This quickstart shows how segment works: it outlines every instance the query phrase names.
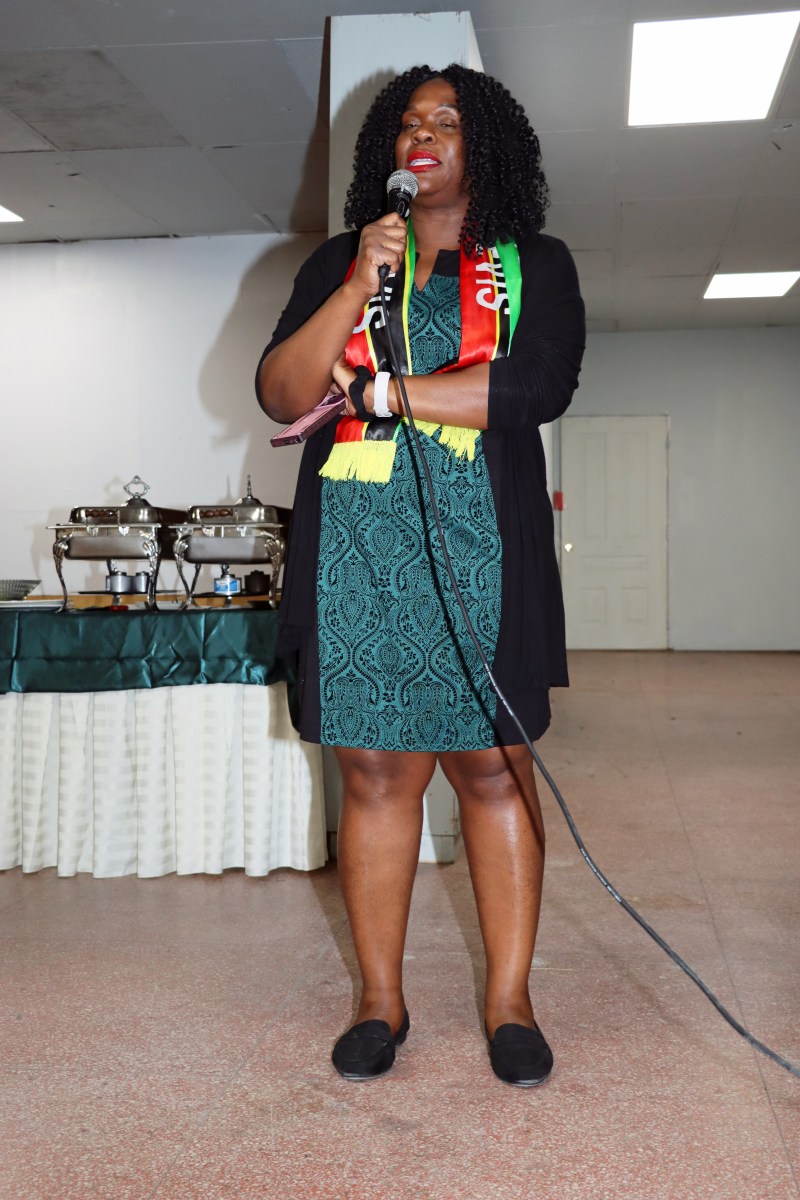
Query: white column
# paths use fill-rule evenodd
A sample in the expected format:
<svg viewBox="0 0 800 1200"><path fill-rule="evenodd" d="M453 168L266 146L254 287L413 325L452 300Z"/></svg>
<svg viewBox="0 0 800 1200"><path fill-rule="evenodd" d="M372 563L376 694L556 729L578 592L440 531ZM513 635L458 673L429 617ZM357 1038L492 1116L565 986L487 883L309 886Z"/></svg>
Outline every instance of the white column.
<svg viewBox="0 0 800 1200"><path fill-rule="evenodd" d="M360 127L374 97L392 78L415 65L426 64L436 70L455 62L482 71L482 65L470 14L465 12L363 16L336 16L331 19L329 201L329 235L344 230L343 209L351 179L355 143ZM425 799L425 812L420 861L452 862L460 835L457 806L451 789L438 768ZM335 838L341 797L341 781L332 751L324 751L326 806L330 852L336 854Z"/></svg>

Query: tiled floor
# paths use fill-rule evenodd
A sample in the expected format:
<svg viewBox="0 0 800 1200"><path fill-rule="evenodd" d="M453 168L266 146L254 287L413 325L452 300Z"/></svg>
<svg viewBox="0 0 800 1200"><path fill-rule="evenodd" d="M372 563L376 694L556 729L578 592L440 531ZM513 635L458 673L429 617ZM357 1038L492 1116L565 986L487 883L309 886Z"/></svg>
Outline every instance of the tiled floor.
<svg viewBox="0 0 800 1200"><path fill-rule="evenodd" d="M543 1089L513 1090L492 1077L482 1039L480 942L465 862L419 868L407 952L407 996L413 1026L392 1073L369 1084L345 1083L329 1065L331 1043L352 1019L354 965L333 865L307 876L282 870L261 881L233 872L221 877L98 880L5 872L0 878L2 1005L0 1196L4 1200L237 1200L528 1200L796 1200L800 1195L800 1081L754 1052L602 889L581 860L550 794L541 786L549 839L544 911L532 982L538 1016L557 1056L554 1074ZM800 658L789 654L573 654L573 688L554 695L554 726L539 746L600 866L757 1036L800 1063L798 1008L800 897Z"/></svg>

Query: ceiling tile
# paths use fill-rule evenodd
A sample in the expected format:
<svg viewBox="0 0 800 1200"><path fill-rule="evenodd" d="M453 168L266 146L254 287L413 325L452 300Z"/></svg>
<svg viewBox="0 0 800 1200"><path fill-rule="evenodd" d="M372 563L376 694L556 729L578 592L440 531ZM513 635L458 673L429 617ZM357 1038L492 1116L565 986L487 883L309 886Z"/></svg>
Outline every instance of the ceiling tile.
<svg viewBox="0 0 800 1200"><path fill-rule="evenodd" d="M61 150L176 145L183 140L124 75L97 50L54 50L17 52L0 51L0 102L7 108Z"/></svg>
<svg viewBox="0 0 800 1200"><path fill-rule="evenodd" d="M575 204L570 203L554 204L547 210L545 232L560 238L573 250L609 249L615 246L617 216L615 203Z"/></svg>
<svg viewBox="0 0 800 1200"><path fill-rule="evenodd" d="M170 0L131 0L111 2L107 0L66 0L66 5L80 22L103 45L133 45L165 43L214 42L264 37L274 22L274 14L270 13L271 5L252 0Z"/></svg>
<svg viewBox="0 0 800 1200"><path fill-rule="evenodd" d="M0 108L0 153L45 150L53 150L52 144L38 134L23 121L7 110Z"/></svg>
<svg viewBox="0 0 800 1200"><path fill-rule="evenodd" d="M627 6L631 19L636 21L682 19L734 15L746 15L757 11L770 12L789 5L778 4L773 0L702 0L702 12L696 0L632 0Z"/></svg>
<svg viewBox="0 0 800 1200"><path fill-rule="evenodd" d="M54 0L2 0L2 31L0 38L3 50L18 49L37 49L91 46L95 44L86 28L65 9L65 5Z"/></svg>
<svg viewBox="0 0 800 1200"><path fill-rule="evenodd" d="M617 131L551 131L541 136L542 162L551 191L552 201L589 202L614 200L616 195L616 167Z"/></svg>
<svg viewBox="0 0 800 1200"><path fill-rule="evenodd" d="M769 245L729 245L722 248L719 254L719 259L716 269L721 272L736 273L755 271L767 271L800 270L800 237L794 242L782 241Z"/></svg>
<svg viewBox="0 0 800 1200"><path fill-rule="evenodd" d="M682 309L674 311L666 309L661 310L654 307L649 309L642 309L620 312L616 321L616 331L621 332L635 332L656 331L668 329L688 329L693 327L692 315Z"/></svg>
<svg viewBox="0 0 800 1200"><path fill-rule="evenodd" d="M0 225L0 241L60 240L79 240L92 238L158 236L165 232L156 221L140 214L106 189L85 177L67 155L50 151L4 156L3 162L11 165L3 190L3 203L24 218L24 224Z"/></svg>
<svg viewBox="0 0 800 1200"><path fill-rule="evenodd" d="M800 293L796 284L790 293L773 304L768 313L767 324L774 325L800 325Z"/></svg>
<svg viewBox="0 0 800 1200"><path fill-rule="evenodd" d="M275 231L281 233L327 232L328 211L326 202L325 207L303 208L294 207L290 210L271 210L264 214Z"/></svg>
<svg viewBox="0 0 800 1200"><path fill-rule="evenodd" d="M189 147L111 151L95 151L75 153L71 157L85 175L125 200L141 214L151 218L163 228L183 236L229 232L264 231L265 223L257 216L257 212L214 167L199 150Z"/></svg>
<svg viewBox="0 0 800 1200"><path fill-rule="evenodd" d="M315 130L317 116L315 107L296 78L283 52L271 40L210 45L172 45L125 47L109 51L110 56L189 141L201 148L309 139Z"/></svg>
<svg viewBox="0 0 800 1200"><path fill-rule="evenodd" d="M785 120L773 124L771 132L766 138L756 161L749 191L764 195L776 193L789 193L800 194L800 119L792 122Z"/></svg>
<svg viewBox="0 0 800 1200"><path fill-rule="evenodd" d="M796 194L776 195L750 195L741 201L730 236L731 241L753 246L792 243L800 241L800 186Z"/></svg>
<svg viewBox="0 0 800 1200"><path fill-rule="evenodd" d="M310 146L301 142L211 150L206 152L210 161L259 212L289 211L296 206L298 210L327 211L328 197L328 162L327 147L317 143Z"/></svg>
<svg viewBox="0 0 800 1200"><path fill-rule="evenodd" d="M631 201L623 202L620 207L620 226L619 245L622 252L652 248L706 246L722 240L730 227L736 208L736 200L728 197L710 197L686 198L677 197L663 200Z"/></svg>
<svg viewBox="0 0 800 1200"><path fill-rule="evenodd" d="M719 255L719 248L717 244L709 246L676 247L630 250L619 254L615 260L619 273L634 278L698 275L708 276L714 268Z"/></svg>
<svg viewBox="0 0 800 1200"><path fill-rule="evenodd" d="M620 329L691 328L707 284L707 276L688 276L654 277L645 279L628 276L618 271L616 277L616 315L620 323Z"/></svg>
<svg viewBox="0 0 800 1200"><path fill-rule="evenodd" d="M662 300L646 305L620 305L616 315L618 330L622 332L690 329L694 326L694 307L685 305L666 306Z"/></svg>
<svg viewBox="0 0 800 1200"><path fill-rule="evenodd" d="M627 128L620 134L617 147L618 195L621 200L641 200L677 196L721 196L742 194L754 174L756 157L761 153L769 137L763 122L710 125L662 127L649 129Z"/></svg>
<svg viewBox="0 0 800 1200"><path fill-rule="evenodd" d="M619 19L620 0L538 0L535 4L525 3L520 0L472 0L469 8L480 43L482 31L539 26L548 24L582 22L613 18Z"/></svg>
<svg viewBox="0 0 800 1200"><path fill-rule="evenodd" d="M485 70L506 82L514 80L513 95L524 107L537 131L618 129L624 120L626 61L629 34L627 23L620 21L586 21L519 29L483 30L478 38Z"/></svg>
<svg viewBox="0 0 800 1200"><path fill-rule="evenodd" d="M615 289L613 272L609 272L605 279L595 278L588 278L579 274L581 292L586 308L587 318L596 319L615 319Z"/></svg>
<svg viewBox="0 0 800 1200"><path fill-rule="evenodd" d="M743 299L703 300L696 310L694 325L699 328L716 328L762 326L766 325L773 302L769 298Z"/></svg>
<svg viewBox="0 0 800 1200"><path fill-rule="evenodd" d="M321 80L326 77L329 87L329 76L326 63L323 68L323 51L325 43L322 37L317 38L297 38L276 40L276 44L285 56L293 73L313 105L326 99L321 93Z"/></svg>
<svg viewBox="0 0 800 1200"><path fill-rule="evenodd" d="M651 304L656 301L666 302L672 306L681 305L695 305L702 297L707 281L705 276L677 276L640 278L628 276L621 272L617 272L617 281L621 299L625 305L632 307Z"/></svg>
<svg viewBox="0 0 800 1200"><path fill-rule="evenodd" d="M614 264L614 253L609 250L577 250L572 252L579 277L582 281L600 279L605 280L613 276Z"/></svg>
<svg viewBox="0 0 800 1200"><path fill-rule="evenodd" d="M786 74L775 115L780 119L800 120L800 52L796 48L794 55Z"/></svg>

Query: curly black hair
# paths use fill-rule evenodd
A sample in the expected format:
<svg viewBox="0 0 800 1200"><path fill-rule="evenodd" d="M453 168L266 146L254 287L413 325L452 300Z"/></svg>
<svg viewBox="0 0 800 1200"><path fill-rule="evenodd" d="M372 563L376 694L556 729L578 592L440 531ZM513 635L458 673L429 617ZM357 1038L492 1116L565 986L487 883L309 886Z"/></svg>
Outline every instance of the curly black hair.
<svg viewBox="0 0 800 1200"><path fill-rule="evenodd" d="M379 218L385 210L387 177L395 170L394 148L408 100L415 89L430 79L443 78L453 87L458 100L465 146L465 180L470 198L460 238L465 253L473 255L478 247L492 246L499 240L519 240L542 227L549 200L547 183L542 168L539 142L524 110L497 79L458 64L453 64L438 71L425 65L412 68L391 81L376 97L362 125L355 148L353 181L348 192L344 214L347 227L358 228Z"/></svg>

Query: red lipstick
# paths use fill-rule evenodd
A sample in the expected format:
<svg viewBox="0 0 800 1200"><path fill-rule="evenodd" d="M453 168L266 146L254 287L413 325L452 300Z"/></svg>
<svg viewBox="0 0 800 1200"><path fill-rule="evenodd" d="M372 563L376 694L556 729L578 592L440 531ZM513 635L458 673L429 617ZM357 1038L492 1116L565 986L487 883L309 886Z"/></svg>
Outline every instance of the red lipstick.
<svg viewBox="0 0 800 1200"><path fill-rule="evenodd" d="M440 160L434 155L426 151L418 150L413 152L407 158L407 169L413 172L417 173L435 168L441 164Z"/></svg>

